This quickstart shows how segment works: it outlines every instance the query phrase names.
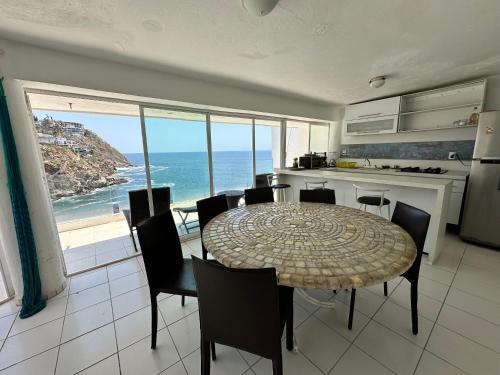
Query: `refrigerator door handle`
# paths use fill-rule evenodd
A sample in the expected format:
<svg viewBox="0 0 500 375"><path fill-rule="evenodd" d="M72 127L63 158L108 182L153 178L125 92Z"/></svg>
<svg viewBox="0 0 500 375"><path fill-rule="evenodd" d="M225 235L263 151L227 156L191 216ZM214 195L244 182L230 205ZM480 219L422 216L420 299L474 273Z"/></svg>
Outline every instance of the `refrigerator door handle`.
<svg viewBox="0 0 500 375"><path fill-rule="evenodd" d="M480 164L500 164L500 157L493 157L489 158L483 158L480 160Z"/></svg>

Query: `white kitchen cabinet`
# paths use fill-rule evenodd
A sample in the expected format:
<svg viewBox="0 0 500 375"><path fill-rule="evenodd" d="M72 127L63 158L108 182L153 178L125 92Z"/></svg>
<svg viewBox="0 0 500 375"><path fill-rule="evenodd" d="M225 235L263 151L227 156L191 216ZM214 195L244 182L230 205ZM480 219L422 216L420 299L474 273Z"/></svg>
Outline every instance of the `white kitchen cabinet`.
<svg viewBox="0 0 500 375"><path fill-rule="evenodd" d="M391 115L389 116L375 117L356 120L351 120L346 122L345 133L347 135L380 134L389 133L396 133L398 128L398 115Z"/></svg>
<svg viewBox="0 0 500 375"><path fill-rule="evenodd" d="M396 133L398 128L400 97L393 97L359 104L349 105L346 110L345 135L351 135L375 134L392 133Z"/></svg>
<svg viewBox="0 0 500 375"><path fill-rule="evenodd" d="M401 109L399 123L399 132L406 132L427 131L445 129L452 129L464 127L474 127L478 125L468 124L468 120L473 112L481 112L483 107L486 85L486 80L479 80L422 92L405 95L401 97ZM464 121L462 126L455 126L455 122L460 120Z"/></svg>
<svg viewBox="0 0 500 375"><path fill-rule="evenodd" d="M387 116L399 114L399 110L401 97L397 96L398 97L394 97L383 99L357 104L347 106L346 111L346 120L361 120L370 118Z"/></svg>

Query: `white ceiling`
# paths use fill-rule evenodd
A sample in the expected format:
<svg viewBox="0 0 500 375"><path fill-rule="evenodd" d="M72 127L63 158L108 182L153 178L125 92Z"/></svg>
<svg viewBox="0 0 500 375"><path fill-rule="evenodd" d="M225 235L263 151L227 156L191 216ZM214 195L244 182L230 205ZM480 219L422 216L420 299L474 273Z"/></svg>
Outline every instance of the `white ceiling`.
<svg viewBox="0 0 500 375"><path fill-rule="evenodd" d="M500 73L500 0L282 0L271 14L262 18L251 16L242 9L240 0L84 0L80 1L58 0L0 0L0 35L49 47L175 73L219 81L335 103L350 103ZM377 75L389 76L385 86L379 89L368 87L368 79Z"/></svg>

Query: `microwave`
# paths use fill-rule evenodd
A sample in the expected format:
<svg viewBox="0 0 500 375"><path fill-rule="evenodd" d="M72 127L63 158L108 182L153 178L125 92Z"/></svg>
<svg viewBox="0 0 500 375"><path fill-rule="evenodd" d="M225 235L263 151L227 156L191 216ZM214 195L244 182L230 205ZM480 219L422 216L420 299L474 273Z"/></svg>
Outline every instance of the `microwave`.
<svg viewBox="0 0 500 375"><path fill-rule="evenodd" d="M300 168L311 169L320 168L326 165L326 157L313 154L306 154L306 155L299 157L299 166Z"/></svg>

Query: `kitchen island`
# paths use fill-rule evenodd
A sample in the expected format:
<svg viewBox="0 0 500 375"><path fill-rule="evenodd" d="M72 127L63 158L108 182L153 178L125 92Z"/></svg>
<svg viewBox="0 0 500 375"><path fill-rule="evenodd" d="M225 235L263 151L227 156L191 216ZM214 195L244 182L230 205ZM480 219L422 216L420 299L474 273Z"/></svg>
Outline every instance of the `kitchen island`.
<svg viewBox="0 0 500 375"><path fill-rule="evenodd" d="M449 178L422 176L408 176L395 172L389 173L378 170L368 171L342 171L338 169L295 170L287 169L276 169L275 171L279 176L279 182L291 184L292 194L292 200L298 201L301 189L305 189L305 179L320 180L327 181L326 187L335 190L337 204L358 208L360 204L356 203L353 184L390 189L386 194L387 198L391 200L391 215L397 201L401 201L426 211L431 215L431 219L427 236L425 243L424 250L428 255L428 262L432 263L438 258L445 234L448 207L452 190L453 180ZM378 213L377 207L371 212ZM367 210L373 209L368 206Z"/></svg>

